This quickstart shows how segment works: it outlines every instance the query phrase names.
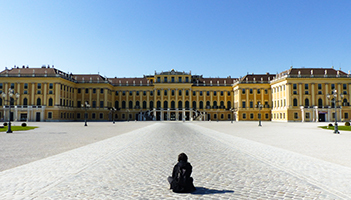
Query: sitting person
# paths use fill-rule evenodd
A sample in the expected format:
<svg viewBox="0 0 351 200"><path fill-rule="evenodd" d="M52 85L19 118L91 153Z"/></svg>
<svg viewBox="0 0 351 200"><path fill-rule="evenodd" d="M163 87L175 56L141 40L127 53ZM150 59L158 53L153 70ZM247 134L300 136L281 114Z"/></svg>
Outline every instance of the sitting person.
<svg viewBox="0 0 351 200"><path fill-rule="evenodd" d="M172 177L168 177L168 181L170 184L170 189L177 193L183 193L192 192L196 190L196 189L193 184L193 179L194 178L190 177L192 172L192 168L191 164L187 162L187 156L185 153L181 153L178 157L178 163L174 166L173 170Z"/></svg>

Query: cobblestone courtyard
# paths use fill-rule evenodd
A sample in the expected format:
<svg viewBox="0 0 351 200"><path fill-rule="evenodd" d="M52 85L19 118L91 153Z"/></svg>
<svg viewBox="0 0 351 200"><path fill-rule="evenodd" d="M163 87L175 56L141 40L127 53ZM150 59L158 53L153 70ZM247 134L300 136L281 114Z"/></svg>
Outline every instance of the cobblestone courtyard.
<svg viewBox="0 0 351 200"><path fill-rule="evenodd" d="M336 135L329 131L316 128L318 123L264 123L263 127L257 127L257 123L203 122L121 122L115 124L104 122L102 123L89 123L89 127L84 127L82 123L34 123L29 125L37 125L41 128L30 131L11 134L0 133L0 157L1 161L0 184L0 199L351 199L351 187L348 182L351 178L350 144L351 140L351 133L346 132ZM180 152L186 152L193 167L193 177L197 191L191 194L175 194L170 191L166 179L170 174Z"/></svg>

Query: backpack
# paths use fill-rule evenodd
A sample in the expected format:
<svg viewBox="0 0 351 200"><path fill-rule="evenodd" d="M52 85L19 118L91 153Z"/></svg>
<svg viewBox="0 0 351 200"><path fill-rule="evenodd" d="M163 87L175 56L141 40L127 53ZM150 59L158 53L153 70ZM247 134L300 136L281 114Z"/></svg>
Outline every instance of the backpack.
<svg viewBox="0 0 351 200"><path fill-rule="evenodd" d="M172 188L174 192L186 192L187 185L186 168L182 168L178 166L177 173L172 185L174 186Z"/></svg>
<svg viewBox="0 0 351 200"><path fill-rule="evenodd" d="M186 176L186 169L184 168L178 167L178 173L177 171L176 181L178 185L185 187L187 182L186 179L187 179Z"/></svg>

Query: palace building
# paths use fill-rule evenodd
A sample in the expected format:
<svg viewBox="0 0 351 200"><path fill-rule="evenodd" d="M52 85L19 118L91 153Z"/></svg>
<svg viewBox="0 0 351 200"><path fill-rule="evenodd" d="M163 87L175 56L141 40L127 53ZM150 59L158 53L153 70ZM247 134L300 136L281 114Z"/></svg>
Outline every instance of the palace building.
<svg viewBox="0 0 351 200"><path fill-rule="evenodd" d="M351 96L351 79L350 74L333 68L292 68L277 74L248 74L243 77L237 78L228 77L224 78L213 78L194 75L190 72L181 72L173 70L162 72L156 72L152 75L146 75L136 78L110 78L95 74L69 74L50 66L44 66L40 68L19 67L15 66L11 69L6 69L0 73L0 120L7 120L9 116L12 121L81 121L85 119L96 121L119 120L119 121L134 120L142 121L147 120L167 121L172 120L179 121L207 120L218 121L228 120L245 121L256 121L260 119L266 121L292 121L301 122L334 121L335 117L340 121L349 121L351 112L350 102ZM10 96L9 90L19 94ZM11 105L11 111L9 114L9 105Z"/></svg>

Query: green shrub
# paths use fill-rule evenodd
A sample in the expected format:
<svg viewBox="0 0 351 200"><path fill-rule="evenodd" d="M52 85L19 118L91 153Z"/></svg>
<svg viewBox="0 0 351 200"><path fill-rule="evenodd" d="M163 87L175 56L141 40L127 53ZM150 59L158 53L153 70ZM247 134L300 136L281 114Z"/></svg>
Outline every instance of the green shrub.
<svg viewBox="0 0 351 200"><path fill-rule="evenodd" d="M28 125L26 123L22 123L21 125L22 127L26 127Z"/></svg>
<svg viewBox="0 0 351 200"><path fill-rule="evenodd" d="M345 122L345 126L350 126L350 122Z"/></svg>
<svg viewBox="0 0 351 200"><path fill-rule="evenodd" d="M5 122L4 121L3 126L7 126L8 124L9 123Z"/></svg>

